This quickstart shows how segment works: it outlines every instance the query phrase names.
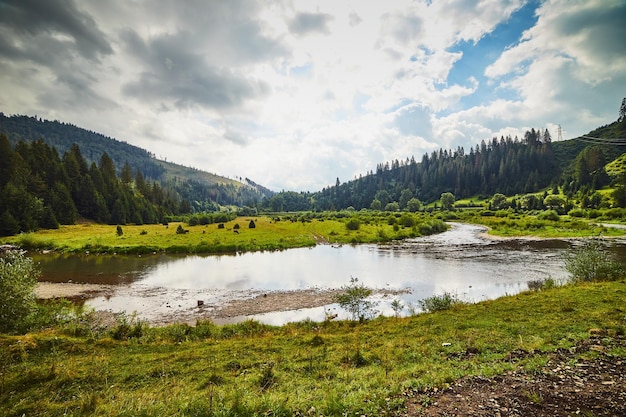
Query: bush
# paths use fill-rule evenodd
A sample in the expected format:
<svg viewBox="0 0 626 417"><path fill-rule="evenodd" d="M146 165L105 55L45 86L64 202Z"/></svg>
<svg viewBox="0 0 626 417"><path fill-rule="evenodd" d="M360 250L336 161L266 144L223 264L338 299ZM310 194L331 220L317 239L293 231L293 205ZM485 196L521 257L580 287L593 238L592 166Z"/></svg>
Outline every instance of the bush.
<svg viewBox="0 0 626 417"><path fill-rule="evenodd" d="M554 210L547 210L542 212L537 216L538 221L539 220L544 220L559 221L560 217L558 213Z"/></svg>
<svg viewBox="0 0 626 417"><path fill-rule="evenodd" d="M564 259L565 269L570 273L572 282L608 281L618 279L624 275L624 269L622 265L613 259L609 253L605 251L599 241L595 240L590 240L585 242L582 246L567 253Z"/></svg>
<svg viewBox="0 0 626 417"><path fill-rule="evenodd" d="M580 209L573 209L569 211L568 214L571 217L584 217L585 213L584 210Z"/></svg>
<svg viewBox="0 0 626 417"><path fill-rule="evenodd" d="M347 310L351 315L353 320L365 321L365 320L373 317L377 312L375 309L377 303L366 299L372 294L372 290L367 288L362 284L358 284L358 278L351 277L349 286L342 287L343 293L339 294L333 296L333 301L339 304L341 308Z"/></svg>
<svg viewBox="0 0 626 417"><path fill-rule="evenodd" d="M445 292L441 295L434 295L425 299L417 301L421 309L426 312L433 312L447 310L458 304L462 304L462 301L458 299L458 297L448 292Z"/></svg>
<svg viewBox="0 0 626 417"><path fill-rule="evenodd" d="M0 255L0 293L2 296L2 301L0 304L0 332L13 332L26 330L25 328L28 318L35 312L36 306L34 290L39 273L32 259L28 257L21 251L7 251L4 255Z"/></svg>
<svg viewBox="0 0 626 417"><path fill-rule="evenodd" d="M411 215L407 213L405 213L401 216L400 220L400 224L405 227L413 227L416 223L415 218Z"/></svg>
<svg viewBox="0 0 626 417"><path fill-rule="evenodd" d="M352 218L346 224L346 228L349 230L356 231L354 230L359 230L360 226L360 222L358 219Z"/></svg>

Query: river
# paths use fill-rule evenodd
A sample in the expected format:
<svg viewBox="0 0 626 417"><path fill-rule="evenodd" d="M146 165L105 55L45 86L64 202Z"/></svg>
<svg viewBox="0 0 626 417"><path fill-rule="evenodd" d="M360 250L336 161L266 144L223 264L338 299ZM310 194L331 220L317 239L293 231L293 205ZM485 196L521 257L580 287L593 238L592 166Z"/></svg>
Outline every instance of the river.
<svg viewBox="0 0 626 417"><path fill-rule="evenodd" d="M177 316L192 319L199 300L212 307L272 292L296 292L313 289L336 289L348 284L352 276L368 287L386 291L373 297L381 314L392 315L391 301L398 299L404 306L403 315L414 313L420 299L448 292L470 303L527 290L527 281L549 278L563 282L567 277L561 258L572 242L563 240L495 239L484 237L484 227L467 224L452 224L451 229L441 234L380 245L319 245L315 247L271 252L260 252L225 255L192 255L182 256L162 255L142 256L44 255L33 256L42 268L42 281L52 282L102 284L113 285L113 291L105 296L96 296L85 301L87 306L97 310L124 311L150 321L174 321ZM315 321L324 320L326 314L346 315L335 304L319 307L273 312L245 317L232 317L230 321L252 318L265 323L278 325L309 318ZM624 241L611 241L611 250L624 253Z"/></svg>

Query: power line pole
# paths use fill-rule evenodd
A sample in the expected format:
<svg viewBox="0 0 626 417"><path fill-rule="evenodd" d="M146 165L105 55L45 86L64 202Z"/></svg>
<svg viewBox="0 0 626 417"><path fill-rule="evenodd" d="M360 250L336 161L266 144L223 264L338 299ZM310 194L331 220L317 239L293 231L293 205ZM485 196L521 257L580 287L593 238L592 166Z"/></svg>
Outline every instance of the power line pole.
<svg viewBox="0 0 626 417"><path fill-rule="evenodd" d="M558 141L562 141L563 140L562 133L562 129L560 123L558 126Z"/></svg>

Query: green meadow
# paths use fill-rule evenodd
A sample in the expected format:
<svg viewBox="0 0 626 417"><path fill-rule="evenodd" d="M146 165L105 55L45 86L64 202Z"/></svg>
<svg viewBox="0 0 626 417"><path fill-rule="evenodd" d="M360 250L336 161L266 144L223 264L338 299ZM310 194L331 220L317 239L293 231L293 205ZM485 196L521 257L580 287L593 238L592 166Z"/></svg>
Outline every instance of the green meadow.
<svg viewBox="0 0 626 417"><path fill-rule="evenodd" d="M302 322L273 327L251 321L219 327L209 322L199 322L196 326L178 325L154 328L126 317L110 330L93 328L81 317L52 330L14 336L0 335L0 402L3 416L310 416L371 416L400 415L406 392L412 392L424 404L430 404L429 391L443 388L466 375L492 376L520 368L530 373L539 372L556 349L570 349L592 333L601 334L608 347L612 338L623 336L625 327L623 305L626 294L626 281L572 285L524 293L475 304L457 304L448 310L400 318L382 317L361 323L348 321ZM626 356L624 349L610 348L604 354ZM584 355L601 355L591 350Z"/></svg>
<svg viewBox="0 0 626 417"><path fill-rule="evenodd" d="M118 234L117 226L90 223L62 226L58 229L40 230L3 239L4 243L9 243L32 249L48 249L68 252L89 251L95 253L148 253L165 251L171 253L219 253L245 251L279 250L290 248L312 246L319 242L330 243L372 243L425 235L440 232L448 228L441 220L429 214L398 214L380 212L364 214L315 215L303 213L288 215L241 217L225 223L190 226L186 223L171 222L167 225L120 225L122 234ZM177 233L179 226L183 229L183 233ZM255 227L250 228L252 221Z"/></svg>

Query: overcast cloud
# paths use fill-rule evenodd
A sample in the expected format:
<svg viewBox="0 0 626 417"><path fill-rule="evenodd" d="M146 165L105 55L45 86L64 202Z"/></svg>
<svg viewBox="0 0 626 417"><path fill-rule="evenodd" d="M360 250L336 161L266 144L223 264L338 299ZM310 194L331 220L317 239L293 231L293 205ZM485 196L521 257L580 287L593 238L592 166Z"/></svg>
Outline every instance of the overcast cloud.
<svg viewBox="0 0 626 417"><path fill-rule="evenodd" d="M471 147L496 135L520 135L528 128L549 128L554 139L561 124L564 139L575 137L616 119L621 99L626 96L626 2L619 0L526 1L522 0L326 1L193 1L7 0L0 2L0 110L6 114L22 114L71 123L145 148L162 158L227 176L247 177L274 190L317 190L334 183L337 177L343 182L375 169L377 163L408 158L442 148Z"/></svg>

